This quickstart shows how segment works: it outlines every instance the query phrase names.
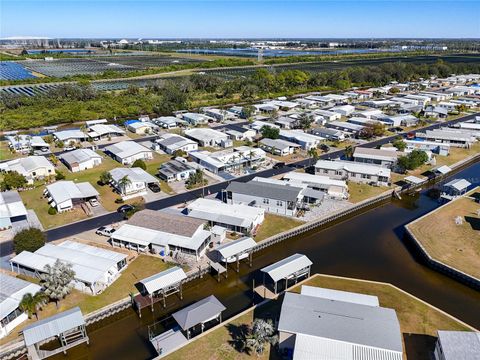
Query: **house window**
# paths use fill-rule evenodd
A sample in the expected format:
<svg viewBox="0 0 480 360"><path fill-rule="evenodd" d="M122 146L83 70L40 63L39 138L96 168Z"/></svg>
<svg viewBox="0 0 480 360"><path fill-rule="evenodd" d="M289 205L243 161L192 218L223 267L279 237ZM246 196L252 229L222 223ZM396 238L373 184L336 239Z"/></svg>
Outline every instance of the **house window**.
<svg viewBox="0 0 480 360"><path fill-rule="evenodd" d="M342 171L336 170L335 173L335 175L342 175Z"/></svg>
<svg viewBox="0 0 480 360"><path fill-rule="evenodd" d="M263 200L264 205L265 204L269 204L269 199L265 198Z"/></svg>
<svg viewBox="0 0 480 360"><path fill-rule="evenodd" d="M372 177L369 175L365 174L361 174L361 178L365 179L369 179Z"/></svg>
<svg viewBox="0 0 480 360"><path fill-rule="evenodd" d="M326 169L324 169L323 172L324 174L328 174L328 170Z"/></svg>
<svg viewBox="0 0 480 360"><path fill-rule="evenodd" d="M36 176L36 172L32 172L32 176Z"/></svg>
<svg viewBox="0 0 480 360"><path fill-rule="evenodd" d="M277 200L276 204L277 206L282 207L283 206L283 202L278 200Z"/></svg>

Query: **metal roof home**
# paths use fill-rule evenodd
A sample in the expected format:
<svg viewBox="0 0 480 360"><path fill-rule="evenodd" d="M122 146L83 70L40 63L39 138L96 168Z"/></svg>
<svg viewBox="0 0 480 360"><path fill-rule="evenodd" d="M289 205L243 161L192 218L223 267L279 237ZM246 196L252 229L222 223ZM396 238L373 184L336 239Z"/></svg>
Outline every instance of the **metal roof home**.
<svg viewBox="0 0 480 360"><path fill-rule="evenodd" d="M301 295L313 296L337 301L341 301L372 306L379 306L379 300L377 296L368 295L345 291L323 288L313 286L301 285Z"/></svg>
<svg viewBox="0 0 480 360"><path fill-rule="evenodd" d="M159 145L161 149L168 153L173 153L178 150L190 151L197 150L198 145L195 141L191 140L179 135L166 133L160 136L155 142Z"/></svg>
<svg viewBox="0 0 480 360"><path fill-rule="evenodd" d="M72 140L77 141L77 140L81 141L87 138L87 135L81 131L76 129L72 129L74 130L66 130L55 132L53 133L54 137L60 141L64 142L70 140Z"/></svg>
<svg viewBox="0 0 480 360"><path fill-rule="evenodd" d="M140 168L134 167L136 168L116 168L109 171L112 177L112 180L118 183L120 180L126 176L133 182L143 182L147 184L150 183L155 183L159 181L158 179L150 174L144 170Z"/></svg>
<svg viewBox="0 0 480 360"><path fill-rule="evenodd" d="M35 359L43 359L58 353L62 352L66 353L66 350L89 340L86 331L86 324L82 313L79 307L62 312L48 318L40 320L24 328L22 332L27 350L30 358ZM39 348L43 343L54 338L59 338L62 347L53 350L44 350Z"/></svg>
<svg viewBox="0 0 480 360"><path fill-rule="evenodd" d="M438 360L469 360L480 359L480 332L460 331L445 331L439 330L437 343L435 351L435 358Z"/></svg>
<svg viewBox="0 0 480 360"><path fill-rule="evenodd" d="M0 164L0 170L7 171L15 171L24 176L28 179L32 179L38 177L40 173L45 175L45 176L54 174L54 166L46 157L42 156L37 156L33 155L28 157L11 160Z"/></svg>
<svg viewBox="0 0 480 360"><path fill-rule="evenodd" d="M196 128L190 129L185 131L185 135L192 139L197 141L201 144L207 144L212 145L219 144L221 140L228 139L228 135L222 132L213 129L207 128Z"/></svg>
<svg viewBox="0 0 480 360"><path fill-rule="evenodd" d="M299 199L301 191L304 189L300 187L279 185L281 184L266 183L259 181L250 181L245 183L241 182L231 182L227 187L225 191L235 193L248 195L265 198L278 200L295 202Z"/></svg>
<svg viewBox="0 0 480 360"><path fill-rule="evenodd" d="M215 296L211 295L183 309L172 314L173 317L182 329L188 332L188 330L197 325L202 324L211 320L220 317L221 320L221 314L226 308Z"/></svg>
<svg viewBox="0 0 480 360"><path fill-rule="evenodd" d="M54 183L46 186L49 194L55 203L54 206L59 205L67 201L71 201L79 199L85 199L99 196L98 192L89 182L75 183L72 181L58 181Z"/></svg>
<svg viewBox="0 0 480 360"><path fill-rule="evenodd" d="M95 124L89 127L88 135L92 138L102 137L109 136L117 136L126 134L125 130L124 130L117 126L112 124Z"/></svg>
<svg viewBox="0 0 480 360"><path fill-rule="evenodd" d="M27 210L24 205L20 196L17 191L6 191L4 192L0 192L0 228L5 227L1 225L5 225L6 228L11 225L10 221L15 218L24 218L27 214Z"/></svg>
<svg viewBox="0 0 480 360"><path fill-rule="evenodd" d="M301 146L297 144L292 142L280 139L273 139L265 138L261 140L260 139L260 143L272 149L276 149L280 151L281 152L286 149L293 148L298 148Z"/></svg>
<svg viewBox="0 0 480 360"><path fill-rule="evenodd" d="M212 225L220 225L235 231L245 233L254 229L263 222L265 210L260 208L250 206L241 204L228 204L210 199L200 198L187 205L188 216L194 218L202 219L208 221Z"/></svg>
<svg viewBox="0 0 480 360"><path fill-rule="evenodd" d="M49 148L49 144L45 142L43 138L40 136L18 135L13 136L6 136L6 138L13 149L18 150L37 148Z"/></svg>
<svg viewBox="0 0 480 360"><path fill-rule="evenodd" d="M355 150L353 156L355 160L359 159L372 160L376 160L389 162L393 163L397 161L398 156L396 150L387 150L371 148L359 147L355 147Z"/></svg>
<svg viewBox="0 0 480 360"><path fill-rule="evenodd" d="M443 175L447 174L447 173L452 171L452 170L449 166L445 165L441 166L433 169L433 170L431 171L439 173Z"/></svg>
<svg viewBox="0 0 480 360"><path fill-rule="evenodd" d="M379 176L390 177L391 171L390 169L382 167L376 165L364 164L356 162L335 160L336 161L326 160L318 160L314 168L328 169L333 170L339 170L344 169L350 172L363 174L374 175Z"/></svg>
<svg viewBox="0 0 480 360"><path fill-rule="evenodd" d="M342 358L347 359L356 359L401 360L403 352L400 327L395 311L391 309L320 297L293 293L286 293L283 302L278 328L281 340L289 336L295 336L292 340L279 343L281 348L291 348L293 344L294 359L332 358L342 354L351 354Z"/></svg>
<svg viewBox="0 0 480 360"><path fill-rule="evenodd" d="M332 128L351 132L359 132L365 127L362 125L360 125L347 122L339 121L332 121L327 123L324 125L328 128Z"/></svg>
<svg viewBox="0 0 480 360"><path fill-rule="evenodd" d="M102 159L102 157L94 151L90 149L86 148L85 149L81 148L83 149L78 149L64 153L59 157L71 167L75 164L78 164L83 163L89 161L93 159Z"/></svg>
<svg viewBox="0 0 480 360"><path fill-rule="evenodd" d="M4 337L17 325L27 319L27 315L23 313L23 311L19 309L19 305L24 295L28 293L34 294L41 290L41 286L3 273L0 273L0 338Z"/></svg>
<svg viewBox="0 0 480 360"><path fill-rule="evenodd" d="M127 255L91 246L70 241L66 241L58 245L47 244L42 247L33 253L28 251L23 251L10 260L12 270L21 273L25 273L30 275L45 272L45 265L53 265L57 259L63 262L71 264L75 274L75 279L83 284L76 284L81 290L88 290L95 294L102 290L115 279L117 275L126 265L126 261ZM89 289L85 289L85 285Z"/></svg>
<svg viewBox="0 0 480 360"><path fill-rule="evenodd" d="M125 159L136 155L140 153L147 152L151 152L151 150L141 145L134 141L122 141L106 147L105 151L110 153L114 155L120 159Z"/></svg>

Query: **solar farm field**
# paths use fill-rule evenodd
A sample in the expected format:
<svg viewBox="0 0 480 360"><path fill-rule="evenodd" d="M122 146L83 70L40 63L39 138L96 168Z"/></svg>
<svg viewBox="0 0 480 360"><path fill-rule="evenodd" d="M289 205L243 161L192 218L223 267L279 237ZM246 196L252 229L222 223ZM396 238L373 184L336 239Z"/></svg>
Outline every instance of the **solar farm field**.
<svg viewBox="0 0 480 360"><path fill-rule="evenodd" d="M126 55L121 56L99 56L95 58L99 61L121 64L121 65L132 66L141 69L160 67L163 67L171 65L187 64L192 63L204 62L204 60L190 58L169 56L153 55Z"/></svg>
<svg viewBox="0 0 480 360"><path fill-rule="evenodd" d="M336 70L356 66L374 66L386 63L391 63L398 62L420 64L431 64L441 60L453 63L480 63L480 56L476 55L449 55L447 56L432 56L396 57L341 61L330 61L301 63L264 66L263 67L272 72L279 72L289 70L299 70L312 73L319 72ZM228 68L207 70L203 71L208 74L228 78L239 76L247 76L253 74L257 69L253 67L245 67L243 68Z"/></svg>
<svg viewBox="0 0 480 360"><path fill-rule="evenodd" d="M68 58L64 59L42 60L27 60L22 63L26 68L50 77L62 77L89 74L87 75L94 75L103 73L108 70L121 71L133 71L137 69L130 66L93 60L81 58Z"/></svg>
<svg viewBox="0 0 480 360"><path fill-rule="evenodd" d="M11 61L0 61L0 80L20 80L34 78L36 77L28 70L25 67L18 63Z"/></svg>

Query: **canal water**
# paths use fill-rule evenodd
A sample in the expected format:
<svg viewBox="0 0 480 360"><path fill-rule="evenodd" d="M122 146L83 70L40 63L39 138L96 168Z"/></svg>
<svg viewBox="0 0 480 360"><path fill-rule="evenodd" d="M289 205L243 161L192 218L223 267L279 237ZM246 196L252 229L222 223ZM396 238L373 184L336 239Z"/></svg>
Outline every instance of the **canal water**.
<svg viewBox="0 0 480 360"><path fill-rule="evenodd" d="M239 275L230 269L228 279L222 278L220 283L209 275L184 286L184 300L180 301L175 295L167 298L167 308L163 309L158 304L153 313L148 309L144 309L141 320L136 313L130 309L88 328L90 344L69 350L66 359L149 359L156 355L153 348L149 345L147 325L188 304L213 294L227 307L224 319L245 309L252 303L252 271L256 270L297 252L305 254L313 261L312 273L320 273L365 279L391 283L449 313L475 327L480 329L480 293L424 266L416 260L403 240L403 226L413 220L439 206L437 201L432 200L423 193L412 196L403 196L403 200L395 200L357 216L322 230L317 230L285 241L255 254L252 269L243 263ZM480 164L478 162L453 176L467 179L472 183L480 185ZM57 359L64 359L64 355L59 355Z"/></svg>

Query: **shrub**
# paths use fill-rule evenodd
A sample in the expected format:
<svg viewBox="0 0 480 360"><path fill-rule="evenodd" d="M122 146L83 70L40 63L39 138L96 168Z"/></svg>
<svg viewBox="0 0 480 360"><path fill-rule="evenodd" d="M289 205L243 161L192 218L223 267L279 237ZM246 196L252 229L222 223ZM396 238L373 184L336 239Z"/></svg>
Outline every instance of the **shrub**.
<svg viewBox="0 0 480 360"><path fill-rule="evenodd" d="M20 231L15 235L13 241L15 253L18 254L25 250L28 251L33 252L37 250L45 244L45 236L41 230L37 228L28 228Z"/></svg>
<svg viewBox="0 0 480 360"><path fill-rule="evenodd" d="M116 198L115 201L116 204L119 204L124 203L124 200L121 198Z"/></svg>
<svg viewBox="0 0 480 360"><path fill-rule="evenodd" d="M57 170L54 172L56 172L55 179L58 180L63 180L65 179L65 175L61 172Z"/></svg>
<svg viewBox="0 0 480 360"><path fill-rule="evenodd" d="M132 165L132 169L133 168L137 167L142 169L145 170L147 169L146 165L144 161L140 159L136 159Z"/></svg>
<svg viewBox="0 0 480 360"><path fill-rule="evenodd" d="M48 214L51 215L56 215L57 213L57 209L54 207L50 207L48 210Z"/></svg>

